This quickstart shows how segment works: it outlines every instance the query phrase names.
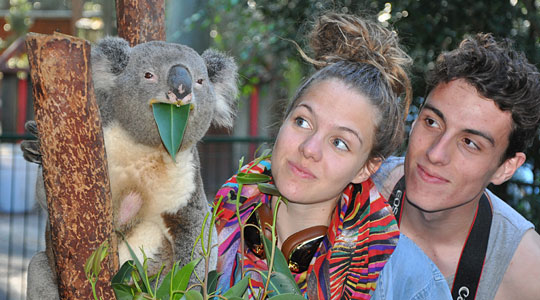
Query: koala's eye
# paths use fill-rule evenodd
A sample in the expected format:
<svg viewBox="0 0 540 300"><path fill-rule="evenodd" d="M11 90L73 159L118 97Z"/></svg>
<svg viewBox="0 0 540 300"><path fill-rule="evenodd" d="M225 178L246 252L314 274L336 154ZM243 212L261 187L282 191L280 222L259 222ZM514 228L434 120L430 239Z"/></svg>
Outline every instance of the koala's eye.
<svg viewBox="0 0 540 300"><path fill-rule="evenodd" d="M152 73L148 72L147 71L144 75L144 76L146 79L150 79L154 77L154 75Z"/></svg>
<svg viewBox="0 0 540 300"><path fill-rule="evenodd" d="M198 79L197 82L198 84L202 84L203 83L203 79Z"/></svg>

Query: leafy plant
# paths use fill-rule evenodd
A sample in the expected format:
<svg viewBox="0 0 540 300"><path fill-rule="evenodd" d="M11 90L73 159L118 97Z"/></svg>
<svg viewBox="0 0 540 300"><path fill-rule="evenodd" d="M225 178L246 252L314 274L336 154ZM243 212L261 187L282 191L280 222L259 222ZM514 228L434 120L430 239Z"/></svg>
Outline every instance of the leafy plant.
<svg viewBox="0 0 540 300"><path fill-rule="evenodd" d="M90 256L87 260L84 268L85 274L91 285L94 298L97 300L96 288L96 284L98 280L99 273L101 272L101 263L105 258L108 254L108 250L109 246L107 241L104 241Z"/></svg>
<svg viewBox="0 0 540 300"><path fill-rule="evenodd" d="M192 104L173 104L154 102L153 101L152 106L155 120L158 127L159 133L165 147L172 158L175 162L175 157L180 147L187 124L189 113L193 107Z"/></svg>
<svg viewBox="0 0 540 300"><path fill-rule="evenodd" d="M268 224L272 235L272 241L265 237L261 228L256 226L259 231L264 242L266 257L268 264L268 271L253 269L243 269L243 257L242 261L242 278L233 286L223 293L217 290L217 284L220 275L214 270L209 270L209 265L212 248L217 246L212 240L212 233L216 220L220 213L219 208L223 198L214 203L211 215L207 214L194 248L200 243L202 258L195 259L183 267L179 267L179 262L174 263L169 272L162 278L163 265L157 275L148 274L148 259L142 248L143 258L142 262L138 259L130 245L125 242L131 255L132 259L124 263L112 279L111 285L118 300L147 299L191 300L224 299L235 300L247 297L249 292L258 299L271 299L275 300L286 299L304 299L289 269L285 257L277 248L276 223L277 208L287 200L280 196L275 186L268 184L270 177L263 174L249 173L251 167L244 172L239 171L237 175L238 189L236 200L236 212L240 227L242 254L244 250L244 227L255 225L242 223L240 216L240 197L242 189L245 184L257 184L262 192L278 196L278 200L274 209L272 224ZM95 290L95 285L101 269L101 263L108 253L109 245L105 243L94 251L85 264L85 273L92 287L94 299L98 300ZM261 275L264 281L264 288L256 292L250 284L250 272L255 272ZM201 279L194 270L203 259L205 265L205 274ZM256 159L253 166L270 156L268 149ZM209 232L205 240L204 234L207 217L211 217ZM190 280L194 275L200 283L189 285ZM242 158L239 165L239 170L244 162Z"/></svg>

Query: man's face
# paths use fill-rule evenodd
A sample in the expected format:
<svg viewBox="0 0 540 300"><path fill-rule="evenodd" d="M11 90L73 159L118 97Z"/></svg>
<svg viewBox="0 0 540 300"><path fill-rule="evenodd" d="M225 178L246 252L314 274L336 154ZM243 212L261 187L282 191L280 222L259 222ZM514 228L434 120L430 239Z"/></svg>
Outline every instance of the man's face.
<svg viewBox="0 0 540 300"><path fill-rule="evenodd" d="M508 139L511 132L512 120L510 112L502 112L492 100L484 98L470 85L463 80L459 79L446 83L439 84L429 95L426 102L412 128L405 163L407 197L411 203L423 211L432 212L447 210L478 200L486 186L491 182L499 184L510 178L515 171L523 162L525 158L523 153L519 153L501 164L501 159L509 143Z"/></svg>

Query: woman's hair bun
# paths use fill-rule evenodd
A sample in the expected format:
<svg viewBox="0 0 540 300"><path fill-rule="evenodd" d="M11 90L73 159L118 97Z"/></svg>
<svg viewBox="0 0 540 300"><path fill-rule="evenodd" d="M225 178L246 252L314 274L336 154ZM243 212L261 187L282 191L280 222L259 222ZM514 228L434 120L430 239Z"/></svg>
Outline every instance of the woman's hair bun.
<svg viewBox="0 0 540 300"><path fill-rule="evenodd" d="M405 69L412 64L412 60L400 46L397 33L384 27L376 22L366 18L349 14L343 14L331 12L319 17L309 35L309 44L313 54L313 59L308 59L317 69L342 60L354 62L371 64L378 68L388 79L396 95L406 92L406 98L410 98L410 83Z"/></svg>

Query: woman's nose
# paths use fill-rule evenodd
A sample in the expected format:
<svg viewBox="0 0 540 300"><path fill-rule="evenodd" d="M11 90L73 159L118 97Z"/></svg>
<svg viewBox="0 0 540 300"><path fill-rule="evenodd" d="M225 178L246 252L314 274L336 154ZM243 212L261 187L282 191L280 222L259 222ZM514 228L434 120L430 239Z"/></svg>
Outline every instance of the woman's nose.
<svg viewBox="0 0 540 300"><path fill-rule="evenodd" d="M300 144L299 149L305 158L309 158L318 161L320 160L322 156L322 152L323 142L321 138L316 134L311 134L313 135L306 136L304 140Z"/></svg>

